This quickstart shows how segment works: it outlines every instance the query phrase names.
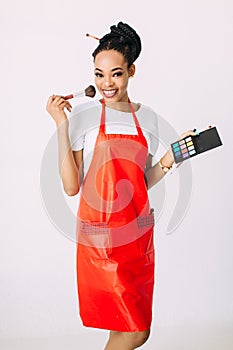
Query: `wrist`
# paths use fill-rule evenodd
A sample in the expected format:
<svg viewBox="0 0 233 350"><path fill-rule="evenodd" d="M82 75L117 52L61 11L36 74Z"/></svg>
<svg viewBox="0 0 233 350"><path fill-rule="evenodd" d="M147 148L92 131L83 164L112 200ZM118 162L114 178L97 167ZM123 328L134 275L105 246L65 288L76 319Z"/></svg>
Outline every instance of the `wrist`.
<svg viewBox="0 0 233 350"><path fill-rule="evenodd" d="M171 148L169 148L168 152L165 154L169 156L169 163L171 167L173 165L175 161L173 153Z"/></svg>
<svg viewBox="0 0 233 350"><path fill-rule="evenodd" d="M171 171L172 165L165 165L163 162L163 156L159 161L158 163L160 167L163 171L165 173L167 173L170 169Z"/></svg>
<svg viewBox="0 0 233 350"><path fill-rule="evenodd" d="M171 151L171 147L161 159L162 165L163 163L166 167L171 168L174 163L175 162L172 150Z"/></svg>
<svg viewBox="0 0 233 350"><path fill-rule="evenodd" d="M68 118L66 116L62 116L58 118L57 118L55 122L56 122L56 124L57 128L58 128L63 125L63 126L67 125L68 127L69 122Z"/></svg>
<svg viewBox="0 0 233 350"><path fill-rule="evenodd" d="M166 173L171 169L174 163L174 159L173 154L171 149L169 149L167 153L162 157L161 158L159 162L159 164L162 170Z"/></svg>

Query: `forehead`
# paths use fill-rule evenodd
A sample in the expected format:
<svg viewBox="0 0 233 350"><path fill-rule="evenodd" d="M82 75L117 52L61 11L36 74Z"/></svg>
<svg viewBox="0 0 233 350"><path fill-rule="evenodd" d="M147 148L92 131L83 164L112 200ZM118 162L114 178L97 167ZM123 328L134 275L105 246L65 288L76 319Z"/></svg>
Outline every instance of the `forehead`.
<svg viewBox="0 0 233 350"><path fill-rule="evenodd" d="M106 50L98 53L95 58L95 63L94 61L95 68L98 68L102 70L110 70L115 67L119 67L126 68L127 66L127 64L123 55L117 51L115 50Z"/></svg>

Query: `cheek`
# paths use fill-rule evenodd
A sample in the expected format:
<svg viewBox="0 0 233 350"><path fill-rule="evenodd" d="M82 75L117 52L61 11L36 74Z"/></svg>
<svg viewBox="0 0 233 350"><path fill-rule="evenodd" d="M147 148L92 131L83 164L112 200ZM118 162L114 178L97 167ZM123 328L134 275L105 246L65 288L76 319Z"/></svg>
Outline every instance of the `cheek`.
<svg viewBox="0 0 233 350"><path fill-rule="evenodd" d="M100 86L100 81L95 77L94 81L97 88L98 90Z"/></svg>
<svg viewBox="0 0 233 350"><path fill-rule="evenodd" d="M128 84L128 79L124 79L121 83L122 88L127 88Z"/></svg>

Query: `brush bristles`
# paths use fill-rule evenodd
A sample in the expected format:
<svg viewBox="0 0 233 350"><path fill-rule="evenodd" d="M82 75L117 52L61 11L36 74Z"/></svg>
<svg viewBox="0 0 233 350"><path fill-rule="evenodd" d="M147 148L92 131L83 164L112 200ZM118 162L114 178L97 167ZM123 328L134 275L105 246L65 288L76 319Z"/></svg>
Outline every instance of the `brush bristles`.
<svg viewBox="0 0 233 350"><path fill-rule="evenodd" d="M96 93L95 87L91 85L89 86L85 89L85 95L89 97L94 97Z"/></svg>

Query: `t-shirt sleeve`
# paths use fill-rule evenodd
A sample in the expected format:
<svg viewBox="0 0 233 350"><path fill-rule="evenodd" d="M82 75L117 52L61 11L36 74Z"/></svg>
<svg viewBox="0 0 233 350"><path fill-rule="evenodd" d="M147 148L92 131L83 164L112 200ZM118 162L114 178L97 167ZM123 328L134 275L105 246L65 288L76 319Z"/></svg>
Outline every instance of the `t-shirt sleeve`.
<svg viewBox="0 0 233 350"><path fill-rule="evenodd" d="M87 130L91 128L93 126L89 123L94 120L93 119L93 114L95 111L96 106L92 103L86 103L78 105L77 105L73 107L71 114L70 112L69 123L69 133L71 145L71 149L74 151L78 151L84 149L85 137Z"/></svg>
<svg viewBox="0 0 233 350"><path fill-rule="evenodd" d="M151 108L147 107L146 113L145 124L145 129L144 129L146 140L147 138L148 146L148 152L153 156L155 155L158 149L159 145L159 141L158 124L158 116Z"/></svg>
<svg viewBox="0 0 233 350"><path fill-rule="evenodd" d="M150 143L149 152L153 157L156 153L158 148L158 140L155 135L150 134Z"/></svg>
<svg viewBox="0 0 233 350"><path fill-rule="evenodd" d="M70 112L69 123L69 134L70 138L71 148L73 151L78 151L83 149L84 145L84 140L85 136L83 132L80 131L82 130L79 126L80 119L79 115L81 111L80 110L79 106L74 106L71 113Z"/></svg>
<svg viewBox="0 0 233 350"><path fill-rule="evenodd" d="M72 141L71 148L74 151L78 151L83 149L84 148L84 144L85 136L83 135L81 135L78 139L73 142Z"/></svg>

